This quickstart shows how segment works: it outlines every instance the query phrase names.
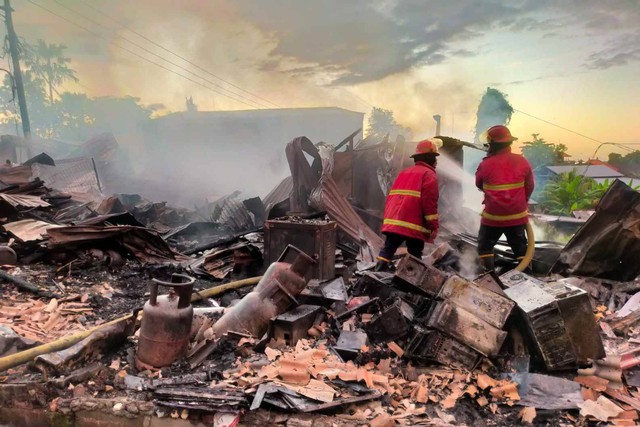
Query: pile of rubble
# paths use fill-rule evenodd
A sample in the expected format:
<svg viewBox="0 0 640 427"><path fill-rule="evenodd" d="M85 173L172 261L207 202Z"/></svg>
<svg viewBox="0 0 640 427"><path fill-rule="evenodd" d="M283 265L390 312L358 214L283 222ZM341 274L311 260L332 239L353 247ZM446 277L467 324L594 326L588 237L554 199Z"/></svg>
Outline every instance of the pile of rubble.
<svg viewBox="0 0 640 427"><path fill-rule="evenodd" d="M0 205L3 211L0 279L7 282L0 297L0 419L28 426L26 409L46 408L44 418L62 415L76 419L86 413L108 414L117 418L160 417L219 425L270 423L292 425L511 425L636 424L640 409L640 299L639 264L630 262L629 253L637 246L637 196L615 183L597 210L552 264L554 273L535 277L507 267L499 274L469 275L463 254L472 243L466 234L450 236L421 259L406 254L397 260L394 273L371 272L373 258L382 241L370 227L376 213L363 202L354 203L346 194L330 149L298 137L286 148L293 174L264 199L240 201L236 193L193 211L177 209L132 195L90 198L67 190L80 187L68 178L64 188L53 190L33 174L33 163L0 170ZM284 205L298 206L297 215L278 217ZM604 251L605 232L616 234L619 247L607 239ZM614 262L623 263L625 272L609 268ZM309 151L316 162L300 163ZM620 199L626 200L623 209L611 208ZM77 181L86 182L88 174L79 174ZM49 176L56 176L54 166L48 165Z"/></svg>

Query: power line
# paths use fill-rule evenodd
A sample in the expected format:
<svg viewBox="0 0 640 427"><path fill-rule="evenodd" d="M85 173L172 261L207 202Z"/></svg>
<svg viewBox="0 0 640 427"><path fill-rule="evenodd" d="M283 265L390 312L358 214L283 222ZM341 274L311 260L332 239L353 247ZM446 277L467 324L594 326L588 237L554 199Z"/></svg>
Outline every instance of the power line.
<svg viewBox="0 0 640 427"><path fill-rule="evenodd" d="M596 142L600 145L596 148L596 152L594 154L604 145L611 145L619 147L626 150L630 152L637 151L626 146L633 145L640 145L640 143L627 143L605 142L601 141L578 132L559 125L528 113L524 112L520 110L515 109L513 110L523 114L546 123L569 132L590 140Z"/></svg>
<svg viewBox="0 0 640 427"><path fill-rule="evenodd" d="M161 49L182 60L196 68L221 81L235 88L256 98L266 102L277 108L282 108L282 107L256 94L242 88L212 73L208 70L202 67L188 59L158 43L137 31L130 28L125 25L120 23L117 19L112 17L88 2L81 1L82 5L93 10L98 13L114 22L123 29L125 29L143 39Z"/></svg>
<svg viewBox="0 0 640 427"><path fill-rule="evenodd" d="M538 120L556 127L577 135L598 143L601 145L602 141L596 139L585 135L581 133L572 130L549 121L538 117L520 110L514 109L514 111L518 112Z"/></svg>
<svg viewBox="0 0 640 427"><path fill-rule="evenodd" d="M107 40L109 42L114 46L126 51L135 56L161 68L183 78L204 88L224 96L238 102L253 108L257 108L255 106L226 94L218 91L208 86L189 77L175 71L159 63L153 61L122 45L115 42ZM80 24L43 6L31 0L25 0L30 3L63 20L79 28L104 40L106 40L102 35L91 30Z"/></svg>
<svg viewBox="0 0 640 427"><path fill-rule="evenodd" d="M80 0L80 3L84 6L96 12L114 22L121 28L125 29L152 44L189 64L213 77L258 99L262 100L278 108L282 108L280 105L276 104L269 100L256 94L246 90L212 73L208 70L202 67L181 55L173 51L158 43L137 31L121 23L115 18L109 15L100 9L86 1ZM345 89L346 92L357 101L369 108L373 108L374 105L351 91ZM54 0L55 2L60 4L58 0Z"/></svg>
<svg viewBox="0 0 640 427"><path fill-rule="evenodd" d="M148 53L164 61L189 73L222 90L231 94L235 97L238 97L254 104L259 107L268 108L272 108L267 105L249 98L241 94L232 91L198 74L183 66L172 61L121 35L117 34L118 37L133 45L147 53ZM110 30L112 29L80 12L77 11L70 7L63 4L58 0L54 0L58 5L106 30Z"/></svg>
<svg viewBox="0 0 640 427"><path fill-rule="evenodd" d="M366 105L371 108L374 108L375 106L361 97L354 93L349 90L345 89L346 92L351 96L362 104Z"/></svg>

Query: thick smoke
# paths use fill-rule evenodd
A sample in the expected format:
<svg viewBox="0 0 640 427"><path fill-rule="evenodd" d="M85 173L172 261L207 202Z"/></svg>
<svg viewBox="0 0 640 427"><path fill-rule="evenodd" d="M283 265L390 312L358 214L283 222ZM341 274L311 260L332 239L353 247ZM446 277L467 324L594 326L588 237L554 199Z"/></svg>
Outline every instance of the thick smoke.
<svg viewBox="0 0 640 427"><path fill-rule="evenodd" d="M509 122L514 111L514 109L506 99L507 95L496 89L488 87L478 106L474 142L479 145L485 142L481 140L481 135L489 128L496 125L507 125Z"/></svg>

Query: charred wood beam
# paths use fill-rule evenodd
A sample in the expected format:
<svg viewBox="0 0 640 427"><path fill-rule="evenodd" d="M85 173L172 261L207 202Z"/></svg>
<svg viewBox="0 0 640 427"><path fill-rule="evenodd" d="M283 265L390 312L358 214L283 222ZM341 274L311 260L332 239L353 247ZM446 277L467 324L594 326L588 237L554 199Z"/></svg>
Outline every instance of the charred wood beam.
<svg viewBox="0 0 640 427"><path fill-rule="evenodd" d="M184 252L184 254L189 256L212 249L224 245L234 242L243 236L252 233L262 231L263 227L255 227L255 228L238 233L228 237L223 238L207 244L200 245L190 250Z"/></svg>
<svg viewBox="0 0 640 427"><path fill-rule="evenodd" d="M335 147L336 152L341 148L348 143L349 143L349 149L353 151L353 141L356 135L362 131L362 128L358 129L348 136Z"/></svg>
<svg viewBox="0 0 640 427"><path fill-rule="evenodd" d="M638 309L621 318L617 318L609 322L609 326L616 332L622 335L624 335L627 329L632 326L640 322L640 309Z"/></svg>
<svg viewBox="0 0 640 427"><path fill-rule="evenodd" d="M19 288L33 293L41 297L54 298L60 298L60 295L46 291L42 290L36 286L22 279L0 270L0 279L4 281L9 282L13 284Z"/></svg>

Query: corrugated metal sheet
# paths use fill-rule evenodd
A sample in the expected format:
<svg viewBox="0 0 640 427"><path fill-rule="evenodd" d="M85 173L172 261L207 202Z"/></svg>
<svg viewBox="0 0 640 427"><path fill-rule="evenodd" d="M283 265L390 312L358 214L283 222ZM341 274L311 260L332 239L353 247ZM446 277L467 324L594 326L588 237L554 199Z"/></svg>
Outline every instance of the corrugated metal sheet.
<svg viewBox="0 0 640 427"><path fill-rule="evenodd" d="M265 209L267 216L271 209L276 205L290 198L293 191L293 178L290 176L280 182L263 200L263 204L265 205Z"/></svg>
<svg viewBox="0 0 640 427"><path fill-rule="evenodd" d="M91 159L87 158L76 158L56 161L56 166L45 165L37 163L32 165L33 177L38 177L45 182L47 186L61 191L79 193L84 193L96 191L99 189L97 177Z"/></svg>
<svg viewBox="0 0 640 427"><path fill-rule="evenodd" d="M47 207L51 206L48 202L44 201L41 197L37 196L14 194L0 194L0 198L15 207L25 207L29 208L40 207Z"/></svg>
<svg viewBox="0 0 640 427"><path fill-rule="evenodd" d="M31 181L32 173L31 166L24 166L19 166L10 167L6 166L0 166L0 180L5 183L11 185L16 184L20 185L22 184L26 184Z"/></svg>
<svg viewBox="0 0 640 427"><path fill-rule="evenodd" d="M321 146L319 151L322 161L322 175L318 186L311 194L311 204L315 209L324 210L328 213L329 217L337 222L339 228L353 239L361 245L361 259L365 262L374 262L383 244L382 238L369 227L360 217L347 199L341 192L331 175L333 167L333 152L329 147Z"/></svg>
<svg viewBox="0 0 640 427"><path fill-rule="evenodd" d="M640 265L637 260L640 252L640 194L622 182L616 180L608 190L600 201L595 212L577 232L563 249L557 262L552 268L552 272L566 275L585 276L620 281L630 281L636 278L640 273Z"/></svg>
<svg viewBox="0 0 640 427"><path fill-rule="evenodd" d="M210 221L227 225L235 231L241 231L248 230L254 227L254 221L252 216L239 198L240 192L235 192L218 200L209 205L210 215Z"/></svg>
<svg viewBox="0 0 640 427"><path fill-rule="evenodd" d="M24 242L30 241L41 240L47 235L47 229L65 227L63 226L49 223L42 221L38 221L31 219L23 220L5 224L3 226L5 230L17 238Z"/></svg>
<svg viewBox="0 0 640 427"><path fill-rule="evenodd" d="M609 167L602 165L561 165L559 166L546 166L549 170L556 174L569 173L573 171L578 175L594 178L605 178L622 177L623 174Z"/></svg>

